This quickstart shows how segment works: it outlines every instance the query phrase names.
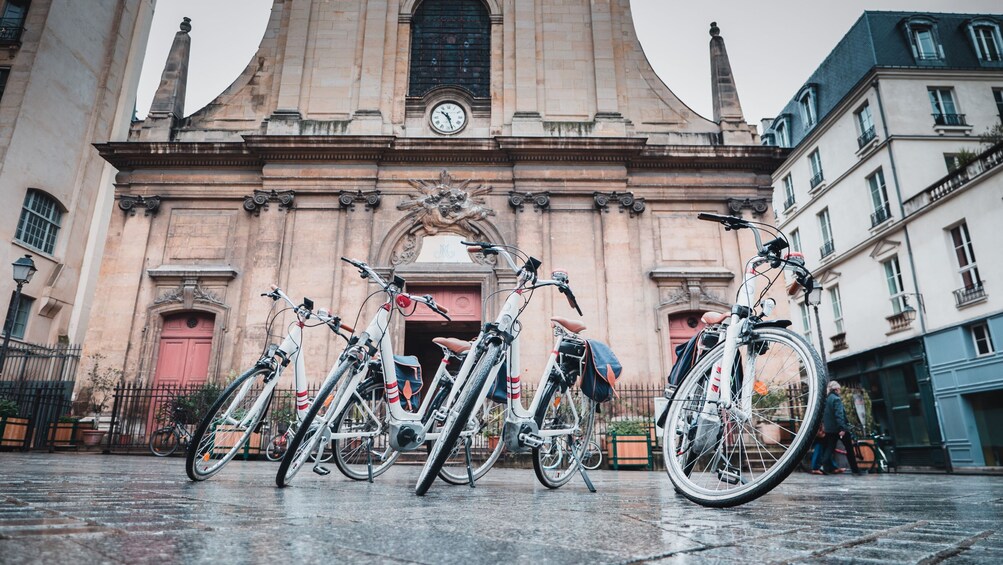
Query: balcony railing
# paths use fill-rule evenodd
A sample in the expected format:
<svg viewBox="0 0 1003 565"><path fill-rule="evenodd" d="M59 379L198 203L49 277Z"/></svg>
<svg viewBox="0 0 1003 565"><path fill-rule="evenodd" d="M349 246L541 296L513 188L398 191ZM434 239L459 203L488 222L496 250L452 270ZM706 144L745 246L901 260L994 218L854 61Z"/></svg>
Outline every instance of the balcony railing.
<svg viewBox="0 0 1003 565"><path fill-rule="evenodd" d="M813 190L815 188L820 184L821 184L824 179L823 173L824 172L820 171L810 179L810 186Z"/></svg>
<svg viewBox="0 0 1003 565"><path fill-rule="evenodd" d="M987 297L983 281L978 281L975 285L964 287L954 291L954 295L956 302L956 307L960 308L960 307L980 301Z"/></svg>
<svg viewBox="0 0 1003 565"><path fill-rule="evenodd" d="M22 18L8 18L6 19L0 19L0 44L15 44L20 45L21 41L21 37L24 30L23 25L24 22Z"/></svg>
<svg viewBox="0 0 1003 565"><path fill-rule="evenodd" d="M955 170L904 203L904 212L906 216L912 215L944 198L997 168L1003 163L1003 142L999 142L978 156L974 160Z"/></svg>
<svg viewBox="0 0 1003 565"><path fill-rule="evenodd" d="M825 242L820 248L820 255L822 259L834 253L835 249L834 244L835 243L831 240Z"/></svg>
<svg viewBox="0 0 1003 565"><path fill-rule="evenodd" d="M884 203L878 210L871 214L871 224L872 228L875 227L889 219L891 216L889 205L888 203Z"/></svg>
<svg viewBox="0 0 1003 565"><path fill-rule="evenodd" d="M846 334L847 333L843 332L829 337L832 342L832 347L831 352L835 352L847 349L848 347L846 340Z"/></svg>
<svg viewBox="0 0 1003 565"><path fill-rule="evenodd" d="M858 147L862 149L864 147L876 137L875 127L872 125L857 138L858 143Z"/></svg>
<svg viewBox="0 0 1003 565"><path fill-rule="evenodd" d="M965 114L948 114L936 113L932 115L937 126L966 126L968 125L965 120Z"/></svg>
<svg viewBox="0 0 1003 565"><path fill-rule="evenodd" d="M890 331L893 332L901 331L910 327L914 318L915 317L906 311L905 311L886 317L886 319L890 326ZM915 315L915 312L911 313Z"/></svg>
<svg viewBox="0 0 1003 565"><path fill-rule="evenodd" d="M783 210L785 211L791 208L795 203L795 198L792 194L785 199L785 200L783 204Z"/></svg>

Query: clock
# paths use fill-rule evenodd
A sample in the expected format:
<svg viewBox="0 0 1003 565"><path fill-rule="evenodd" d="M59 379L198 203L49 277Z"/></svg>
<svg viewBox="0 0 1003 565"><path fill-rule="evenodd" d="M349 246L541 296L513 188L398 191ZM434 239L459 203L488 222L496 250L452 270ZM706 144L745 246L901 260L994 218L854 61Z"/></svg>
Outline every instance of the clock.
<svg viewBox="0 0 1003 565"><path fill-rule="evenodd" d="M466 124L467 120L466 112L462 106L454 102L442 102L434 107L430 115L430 123L433 130L445 134L454 134L462 130Z"/></svg>

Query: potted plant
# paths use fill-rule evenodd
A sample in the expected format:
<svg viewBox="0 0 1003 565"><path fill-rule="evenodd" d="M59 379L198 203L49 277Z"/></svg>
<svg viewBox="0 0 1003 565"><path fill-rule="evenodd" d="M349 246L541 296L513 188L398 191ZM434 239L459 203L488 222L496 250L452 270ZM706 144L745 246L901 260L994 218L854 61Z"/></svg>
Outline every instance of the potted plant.
<svg viewBox="0 0 1003 565"><path fill-rule="evenodd" d="M91 358L91 366L87 373L87 381L78 391L73 405L77 411L90 411L93 415L92 428L83 430L83 443L87 446L95 446L100 444L106 431L98 429L99 420L111 401L115 387L120 381L122 377L122 371L111 368L102 368L101 363L104 358L103 354L93 354Z"/></svg>
<svg viewBox="0 0 1003 565"><path fill-rule="evenodd" d="M481 430L481 435L485 438L489 452L493 452L498 445L504 429L505 419L505 410L495 410L488 415L484 420Z"/></svg>
<svg viewBox="0 0 1003 565"><path fill-rule="evenodd" d="M607 445L608 457L611 469L617 469L622 465L651 467L651 461L650 452L652 423L643 419L624 419L610 422L607 431Z"/></svg>
<svg viewBox="0 0 1003 565"><path fill-rule="evenodd" d="M760 394L758 389L753 400L753 410L758 417L762 419L757 425L764 445L779 445L785 440L781 423L784 418L780 408L789 399L786 391L779 387L772 387L764 394Z"/></svg>
<svg viewBox="0 0 1003 565"><path fill-rule="evenodd" d="M25 442L29 422L28 418L18 417L19 409L15 401L7 399L0 399L0 446L5 447L22 447Z"/></svg>

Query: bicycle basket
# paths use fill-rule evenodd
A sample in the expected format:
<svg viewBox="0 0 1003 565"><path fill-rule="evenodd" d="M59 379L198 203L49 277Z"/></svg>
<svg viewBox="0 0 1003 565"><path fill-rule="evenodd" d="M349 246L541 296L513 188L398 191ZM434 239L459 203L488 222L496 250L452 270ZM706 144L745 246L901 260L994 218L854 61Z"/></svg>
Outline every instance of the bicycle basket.
<svg viewBox="0 0 1003 565"><path fill-rule="evenodd" d="M610 348L604 343L591 339L587 340L586 365L582 374L581 388L585 395L597 402L606 402L612 399L615 393L614 387L622 371L622 366Z"/></svg>
<svg viewBox="0 0 1003 565"><path fill-rule="evenodd" d="M422 385L421 367L416 356L399 356L395 355L394 359L396 375L401 399L401 405L406 410L413 411L417 411L420 405L420 393Z"/></svg>

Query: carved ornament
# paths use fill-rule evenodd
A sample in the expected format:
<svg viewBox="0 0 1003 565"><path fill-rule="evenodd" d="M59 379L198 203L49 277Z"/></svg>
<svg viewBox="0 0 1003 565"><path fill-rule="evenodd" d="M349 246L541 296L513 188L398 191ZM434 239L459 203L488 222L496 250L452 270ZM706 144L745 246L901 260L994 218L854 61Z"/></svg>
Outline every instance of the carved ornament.
<svg viewBox="0 0 1003 565"><path fill-rule="evenodd" d="M272 190L268 191L258 190L254 190L253 194L245 197L243 204L243 208L256 216L260 215L261 208L268 209L268 202L278 202L280 210L292 208L294 201L295 192L290 190L288 191L278 191Z"/></svg>
<svg viewBox="0 0 1003 565"><path fill-rule="evenodd" d="M620 213L627 211L631 218L644 212L646 207L644 198L635 198L632 192L615 192L595 192L594 195L595 208L603 212L608 212L609 206L611 202L618 202Z"/></svg>
<svg viewBox="0 0 1003 565"><path fill-rule="evenodd" d="M523 211L524 206L528 201L532 203L535 211L540 211L549 209L550 205L550 196L549 192L529 193L522 193L513 191L509 193L508 203L515 211L519 212Z"/></svg>
<svg viewBox="0 0 1003 565"><path fill-rule="evenodd" d="M457 181L450 176L444 169L437 181L409 180L420 194L407 198L397 206L399 210L408 211L410 216L424 228L428 235L436 235L439 231L454 228L458 228L468 232L478 231L471 222L484 219L496 213L487 206L483 196L491 191L491 187L480 185L469 188L470 180Z"/></svg>
<svg viewBox="0 0 1003 565"><path fill-rule="evenodd" d="M752 199L748 198L743 199L735 198L728 199L729 210L734 214L738 214L744 209L751 209L755 215L762 215L768 210L769 202L767 199L763 198Z"/></svg>
<svg viewBox="0 0 1003 565"><path fill-rule="evenodd" d="M161 202L161 196L120 195L118 201L119 208L127 213L131 216L135 214L137 206L144 209L144 216L156 215L159 210Z"/></svg>
<svg viewBox="0 0 1003 565"><path fill-rule="evenodd" d="M356 203L364 203L366 211L374 210L380 206L381 202L381 195L380 191L372 191L364 192L360 190L356 192L346 191L339 192L338 200L340 207L354 212Z"/></svg>
<svg viewBox="0 0 1003 565"><path fill-rule="evenodd" d="M157 305L168 303L182 303L185 309L191 309L196 302L200 302L222 306L225 305L223 300L214 293L201 287L195 279L185 279L178 287L164 292L154 300L154 304Z"/></svg>

